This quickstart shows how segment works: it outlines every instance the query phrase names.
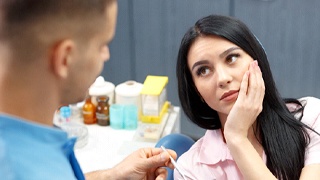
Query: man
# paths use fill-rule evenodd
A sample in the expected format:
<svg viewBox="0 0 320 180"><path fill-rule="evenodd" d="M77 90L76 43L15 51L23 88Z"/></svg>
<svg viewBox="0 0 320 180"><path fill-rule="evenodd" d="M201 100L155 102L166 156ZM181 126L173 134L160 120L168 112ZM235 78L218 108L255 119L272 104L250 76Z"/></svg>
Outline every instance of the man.
<svg viewBox="0 0 320 180"><path fill-rule="evenodd" d="M66 133L52 126L53 113L59 106L82 101L88 88L100 73L103 67L104 62L109 59L109 50L107 45L113 38L115 31L117 4L116 0L0 0L0 7L0 122L0 179L85 179L75 158L73 150L74 141L67 139ZM145 148L137 151L130 155L112 169L93 172L86 175L86 179L165 179L166 171L163 166L173 167L169 160L169 155L156 148ZM174 151L168 151L172 156L177 157Z"/></svg>

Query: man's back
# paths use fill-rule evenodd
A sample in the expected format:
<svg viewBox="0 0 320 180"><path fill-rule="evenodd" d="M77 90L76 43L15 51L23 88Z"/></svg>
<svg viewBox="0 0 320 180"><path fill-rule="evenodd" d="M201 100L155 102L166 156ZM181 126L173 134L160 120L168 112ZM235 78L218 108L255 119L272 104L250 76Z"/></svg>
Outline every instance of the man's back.
<svg viewBox="0 0 320 180"><path fill-rule="evenodd" d="M8 179L72 179L76 179L72 165L69 163L74 159L73 148L75 141L74 139L67 139L67 134L59 129L52 128L37 124L31 123L12 117L4 115L0 115L0 167L1 165L0 173L1 178Z"/></svg>

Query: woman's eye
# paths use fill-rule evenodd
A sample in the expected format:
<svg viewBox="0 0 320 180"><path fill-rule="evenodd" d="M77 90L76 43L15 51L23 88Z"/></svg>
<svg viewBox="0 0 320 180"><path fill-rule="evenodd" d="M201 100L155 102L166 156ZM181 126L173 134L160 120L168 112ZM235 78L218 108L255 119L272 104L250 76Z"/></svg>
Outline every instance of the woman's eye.
<svg viewBox="0 0 320 180"><path fill-rule="evenodd" d="M238 54L229 54L231 55L227 56L226 61L230 64L234 63L238 58L240 55Z"/></svg>
<svg viewBox="0 0 320 180"><path fill-rule="evenodd" d="M207 67L201 67L197 70L197 74L196 72L197 76L203 76L207 75L210 71L211 70Z"/></svg>

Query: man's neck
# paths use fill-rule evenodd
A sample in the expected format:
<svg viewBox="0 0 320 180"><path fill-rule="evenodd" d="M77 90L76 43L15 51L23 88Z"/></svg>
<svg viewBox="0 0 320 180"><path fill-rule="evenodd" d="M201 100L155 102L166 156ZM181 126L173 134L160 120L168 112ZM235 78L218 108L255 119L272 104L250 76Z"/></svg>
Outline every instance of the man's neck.
<svg viewBox="0 0 320 180"><path fill-rule="evenodd" d="M25 77L21 77L21 72L19 77L11 72L6 71L9 72L0 76L0 112L20 117L29 121L51 126L52 126L53 118L54 111L58 108L59 103L58 94L54 90L54 84L45 81L47 77L35 76ZM30 74L22 74L27 76Z"/></svg>

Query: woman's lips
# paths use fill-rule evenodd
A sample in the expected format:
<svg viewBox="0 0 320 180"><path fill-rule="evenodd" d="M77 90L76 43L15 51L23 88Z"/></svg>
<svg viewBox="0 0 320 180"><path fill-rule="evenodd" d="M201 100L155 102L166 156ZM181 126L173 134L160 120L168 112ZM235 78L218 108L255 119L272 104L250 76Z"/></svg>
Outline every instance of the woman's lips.
<svg viewBox="0 0 320 180"><path fill-rule="evenodd" d="M229 91L225 93L221 96L220 100L226 101L230 101L236 99L238 96L238 90L233 90Z"/></svg>

